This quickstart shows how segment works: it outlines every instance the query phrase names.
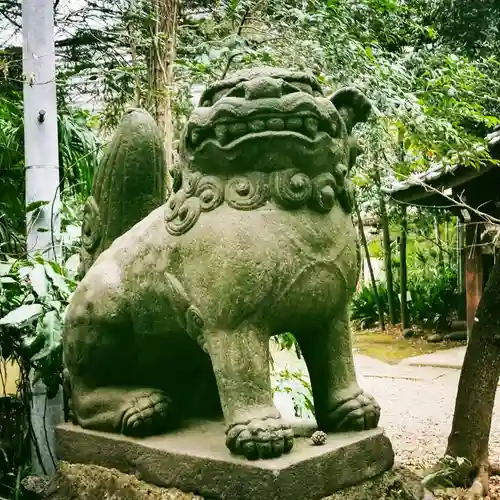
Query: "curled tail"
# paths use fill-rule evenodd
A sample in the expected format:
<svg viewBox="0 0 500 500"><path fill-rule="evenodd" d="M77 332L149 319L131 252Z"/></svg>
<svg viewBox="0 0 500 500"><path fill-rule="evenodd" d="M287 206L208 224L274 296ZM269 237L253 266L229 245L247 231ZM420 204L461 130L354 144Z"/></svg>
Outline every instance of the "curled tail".
<svg viewBox="0 0 500 500"><path fill-rule="evenodd" d="M82 230L79 277L82 278L100 254L110 246L113 241L165 202L167 194L166 165L162 133L150 114L140 109L130 109L124 115L94 175L92 193L85 203Z"/></svg>

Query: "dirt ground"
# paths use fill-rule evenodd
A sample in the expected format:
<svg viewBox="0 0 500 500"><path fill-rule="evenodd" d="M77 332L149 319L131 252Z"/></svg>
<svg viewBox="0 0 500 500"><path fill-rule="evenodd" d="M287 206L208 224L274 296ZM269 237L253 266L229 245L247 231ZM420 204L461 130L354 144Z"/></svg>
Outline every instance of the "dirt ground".
<svg viewBox="0 0 500 500"><path fill-rule="evenodd" d="M358 353L392 364L398 363L403 359L414 356L432 353L437 351L465 345L465 342L455 342L445 341L438 343L431 343L426 341L424 337L415 337L406 339L401 336L401 331L399 327L388 328L384 333L377 329L371 329L353 332L354 348Z"/></svg>

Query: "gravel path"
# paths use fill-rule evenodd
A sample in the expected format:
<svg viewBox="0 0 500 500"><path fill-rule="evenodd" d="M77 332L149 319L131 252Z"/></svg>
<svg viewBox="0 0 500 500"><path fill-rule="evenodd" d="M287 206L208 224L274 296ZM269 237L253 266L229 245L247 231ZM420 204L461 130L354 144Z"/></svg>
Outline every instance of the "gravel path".
<svg viewBox="0 0 500 500"><path fill-rule="evenodd" d="M395 365L389 365L365 356L355 356L359 381L363 388L374 395L380 404L382 411L380 425L385 428L387 434L391 440L396 454L396 460L406 464L415 466L435 463L436 459L443 456L451 427L460 371L456 369L421 367L406 367ZM495 462L500 462L500 399L500 386L497 395L490 439L490 459ZM305 364L292 353L283 351L279 352L273 349L273 357L279 369L286 367L292 371L305 369ZM290 406L286 404L286 398L291 396L282 396L279 406L288 413Z"/></svg>
<svg viewBox="0 0 500 500"><path fill-rule="evenodd" d="M443 455L451 427L460 370L446 370L447 374L433 380L411 380L368 377L363 377L363 387L377 398L382 408L382 413L380 425L384 427L393 444L397 459L409 465L424 462L432 462ZM497 395L490 439L490 458L496 462L500 461L500 390ZM425 370L428 368L418 368L418 370Z"/></svg>

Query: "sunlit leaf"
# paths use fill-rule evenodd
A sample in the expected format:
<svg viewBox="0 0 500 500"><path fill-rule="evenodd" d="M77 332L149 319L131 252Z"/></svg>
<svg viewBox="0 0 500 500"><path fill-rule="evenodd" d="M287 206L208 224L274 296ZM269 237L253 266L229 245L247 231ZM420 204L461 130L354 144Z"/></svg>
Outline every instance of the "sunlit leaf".
<svg viewBox="0 0 500 500"><path fill-rule="evenodd" d="M42 313L43 309L42 304L25 304L15 309L7 314L7 315L0 319L0 325L4 325L21 326L26 323L35 319Z"/></svg>
<svg viewBox="0 0 500 500"><path fill-rule="evenodd" d="M45 357L60 346L61 340L62 328L58 312L53 310L48 312L38 321L37 328L37 335L42 335L45 339L45 344L42 350L37 353L32 357L32 361L37 361Z"/></svg>
<svg viewBox="0 0 500 500"><path fill-rule="evenodd" d="M32 287L36 294L40 297L45 297L48 292L48 286L49 286L45 269L43 265L36 263L28 276Z"/></svg>

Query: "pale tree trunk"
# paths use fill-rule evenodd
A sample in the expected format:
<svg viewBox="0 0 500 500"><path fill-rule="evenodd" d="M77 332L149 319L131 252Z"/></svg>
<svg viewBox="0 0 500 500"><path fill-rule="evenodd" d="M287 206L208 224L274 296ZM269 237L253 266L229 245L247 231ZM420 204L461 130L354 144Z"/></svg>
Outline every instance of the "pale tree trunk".
<svg viewBox="0 0 500 500"><path fill-rule="evenodd" d="M127 26L129 37L130 49L130 53L132 65L135 71L134 82L134 107L140 108L141 104L142 97L141 84L141 80L140 75L138 71L139 64L139 60L137 48L136 39L137 34L132 22Z"/></svg>
<svg viewBox="0 0 500 500"><path fill-rule="evenodd" d="M449 249L449 222L447 217L445 221L445 226L444 230L445 236L444 244L447 251L447 255L448 265L450 265L451 261L451 257Z"/></svg>
<svg viewBox="0 0 500 500"><path fill-rule="evenodd" d="M22 7L23 46L23 70L26 80L23 87L24 109L24 117L27 247L28 258L40 253L46 260L58 260L60 253L60 218L59 175L55 64L53 7L52 0L23 0ZM33 471L38 474L54 472L56 466L55 457L55 425L63 419L62 391L49 402L45 385L40 382L32 384L31 417L31 424L34 440L32 448L33 456ZM34 374L29 374L32 381Z"/></svg>
<svg viewBox="0 0 500 500"><path fill-rule="evenodd" d="M440 267L444 267L444 259L442 241L441 237L440 232L438 217L434 215L434 228L436 243L438 247L438 259L439 265Z"/></svg>
<svg viewBox="0 0 500 500"><path fill-rule="evenodd" d="M403 333L410 325L409 321L407 297L407 223L407 212L406 207L404 204L402 207L401 234L400 243L400 294L401 316L401 326Z"/></svg>
<svg viewBox="0 0 500 500"><path fill-rule="evenodd" d="M396 314L396 299L394 290L391 251L391 244L389 228L389 223L386 203L381 188L381 181L379 167L375 166L375 183L377 187L377 193L379 200L379 212L383 235L384 265L386 276L388 299L389 318L391 324L395 325L397 321Z"/></svg>
<svg viewBox="0 0 500 500"><path fill-rule="evenodd" d="M154 116L163 132L165 138L166 168L169 175L173 162L173 139L174 131L171 100L173 91L173 72L176 50L176 39L179 10L179 0L152 0L154 5L155 23L152 49L149 64L152 89L154 97ZM171 176L167 175L168 188L171 189Z"/></svg>

